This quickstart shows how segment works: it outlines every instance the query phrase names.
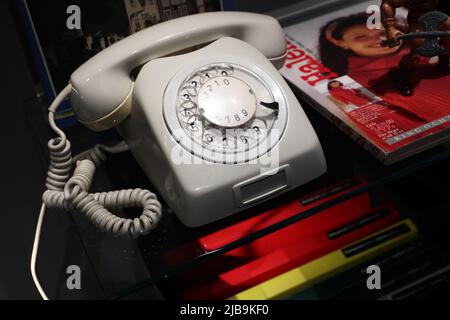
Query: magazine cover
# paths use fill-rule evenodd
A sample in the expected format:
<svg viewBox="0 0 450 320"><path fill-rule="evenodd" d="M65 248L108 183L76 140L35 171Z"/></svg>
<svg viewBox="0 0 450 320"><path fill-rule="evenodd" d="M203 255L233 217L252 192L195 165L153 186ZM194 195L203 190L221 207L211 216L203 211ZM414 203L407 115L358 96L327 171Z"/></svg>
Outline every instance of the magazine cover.
<svg viewBox="0 0 450 320"><path fill-rule="evenodd" d="M399 87L401 77L399 65L409 58L410 49L407 42L392 47L382 44L387 38L382 22L380 10L381 0L362 2L353 6L302 22L285 28L288 41L288 54L286 63L281 72L289 81L300 89L305 99L330 120L385 164L390 164L443 142L450 137L450 75L448 57L414 57L415 67L408 76L412 79L414 92L408 96ZM407 9L400 8L395 12L399 29L407 27L411 17Z"/></svg>
<svg viewBox="0 0 450 320"><path fill-rule="evenodd" d="M99 0L95 1L87 0L16 0L15 3L25 29L33 56L37 73L48 101L52 101L55 97L66 85L71 73L87 60L102 50L129 35L161 22L196 13L221 10L221 0ZM59 125L65 127L75 122L69 103L58 112ZM67 24L74 6L79 7L80 17L80 28L68 29Z"/></svg>

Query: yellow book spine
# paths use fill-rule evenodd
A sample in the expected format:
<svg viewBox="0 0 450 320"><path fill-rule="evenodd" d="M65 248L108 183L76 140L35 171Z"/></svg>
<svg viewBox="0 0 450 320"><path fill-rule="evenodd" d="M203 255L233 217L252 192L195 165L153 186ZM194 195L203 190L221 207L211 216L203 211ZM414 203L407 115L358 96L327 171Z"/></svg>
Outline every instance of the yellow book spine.
<svg viewBox="0 0 450 320"><path fill-rule="evenodd" d="M281 299L292 295L321 281L389 250L411 240L417 236L417 228L411 220L407 219L398 223L334 252L296 268L235 295L229 298L229 300L258 300Z"/></svg>

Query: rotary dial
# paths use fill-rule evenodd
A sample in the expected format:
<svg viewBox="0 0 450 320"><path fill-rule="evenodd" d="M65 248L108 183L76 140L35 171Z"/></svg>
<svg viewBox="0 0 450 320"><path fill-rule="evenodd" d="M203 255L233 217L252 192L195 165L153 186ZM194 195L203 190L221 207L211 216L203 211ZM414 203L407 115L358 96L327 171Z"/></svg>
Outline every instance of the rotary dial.
<svg viewBox="0 0 450 320"><path fill-rule="evenodd" d="M266 139L278 116L279 104L275 99L265 83L253 73L243 67L230 64L214 64L206 66L195 71L184 80L178 92L177 105L177 117L181 126L191 138L196 143L215 152L228 153L242 152L253 148Z"/></svg>

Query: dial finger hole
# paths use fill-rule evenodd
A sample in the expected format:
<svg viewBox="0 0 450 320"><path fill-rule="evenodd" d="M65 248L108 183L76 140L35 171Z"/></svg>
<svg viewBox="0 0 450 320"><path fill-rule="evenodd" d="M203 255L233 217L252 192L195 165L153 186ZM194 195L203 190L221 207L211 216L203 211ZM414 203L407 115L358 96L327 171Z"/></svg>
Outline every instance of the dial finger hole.
<svg viewBox="0 0 450 320"><path fill-rule="evenodd" d="M196 88L188 86L185 86L187 87L183 87L179 92L179 95L182 101L188 101L195 100L197 96L197 92Z"/></svg>
<svg viewBox="0 0 450 320"><path fill-rule="evenodd" d="M225 133L223 136L222 141L222 145L226 148L230 148L228 147L234 148L235 136L229 133Z"/></svg>
<svg viewBox="0 0 450 320"><path fill-rule="evenodd" d="M251 130L258 134L260 134L267 130L267 126L265 122L259 119L254 119L256 120L252 121L249 127L249 130Z"/></svg>
<svg viewBox="0 0 450 320"><path fill-rule="evenodd" d="M198 72L190 78L187 82L192 86L196 88L199 88L203 83L202 79L203 77L202 73L200 72Z"/></svg>
<svg viewBox="0 0 450 320"><path fill-rule="evenodd" d="M215 137L214 136L207 133L203 135L203 140L207 143L213 143L215 141Z"/></svg>
<svg viewBox="0 0 450 320"><path fill-rule="evenodd" d="M239 139L241 144L243 144L248 145L250 141L250 137L246 135L242 135L237 139Z"/></svg>
<svg viewBox="0 0 450 320"><path fill-rule="evenodd" d="M197 119L198 118L194 115L193 115L189 117L186 122L189 125L194 125L196 123Z"/></svg>
<svg viewBox="0 0 450 320"><path fill-rule="evenodd" d="M193 85L189 85L182 89L188 94L192 97L194 97L198 95L198 91L196 87Z"/></svg>
<svg viewBox="0 0 450 320"><path fill-rule="evenodd" d="M186 92L180 92L180 97L181 101L191 101L192 99L192 97Z"/></svg>
<svg viewBox="0 0 450 320"><path fill-rule="evenodd" d="M203 71L202 70L203 81L205 82L213 78L217 77L218 71L216 68L210 68Z"/></svg>
<svg viewBox="0 0 450 320"><path fill-rule="evenodd" d="M209 144L212 144L222 140L223 136L220 130L218 130L213 128L209 128L207 129L206 129L203 135L203 141Z"/></svg>
<svg viewBox="0 0 450 320"><path fill-rule="evenodd" d="M194 112L190 109L180 108L180 109L179 113L184 117L189 119L190 117L194 116ZM187 120L185 119L184 121L186 122Z"/></svg>
<svg viewBox="0 0 450 320"><path fill-rule="evenodd" d="M190 100L187 101L183 101L180 106L180 107L184 109L188 109L190 110L196 108L197 104Z"/></svg>
<svg viewBox="0 0 450 320"><path fill-rule="evenodd" d="M192 122L194 123L188 124L188 128L192 133L196 133L201 131L201 127L200 123L196 122Z"/></svg>
<svg viewBox="0 0 450 320"><path fill-rule="evenodd" d="M246 131L245 129L237 129L235 132L236 139L236 143L238 146L239 147L248 147L248 146L251 142L253 140L250 136Z"/></svg>
<svg viewBox="0 0 450 320"><path fill-rule="evenodd" d="M234 68L230 66L224 66L219 69L219 72L222 77L223 76L231 76L234 72Z"/></svg>

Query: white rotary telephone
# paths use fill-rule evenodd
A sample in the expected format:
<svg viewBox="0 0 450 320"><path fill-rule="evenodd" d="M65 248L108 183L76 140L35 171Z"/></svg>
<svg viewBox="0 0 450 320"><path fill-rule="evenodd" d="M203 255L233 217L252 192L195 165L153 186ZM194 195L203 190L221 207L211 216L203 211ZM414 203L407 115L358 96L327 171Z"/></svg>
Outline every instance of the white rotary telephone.
<svg viewBox="0 0 450 320"><path fill-rule="evenodd" d="M164 199L184 224L191 227L201 226L225 217L299 186L323 174L326 170L325 158L316 134L296 98L277 70L283 65L286 54L286 41L281 27L275 19L264 15L239 12L216 12L193 15L162 23L130 36L99 53L84 64L71 75L70 83L50 107L50 125L58 136L49 143L51 158L47 187L38 227L41 223L46 206L79 210L98 226L114 234L135 237L149 232L160 219L161 207L153 193L138 189L90 195L89 188L96 165L103 161L107 152L118 152L129 149ZM100 146L72 160L70 153L70 145L63 132L56 127L53 115L61 101L69 95L78 120L92 130L99 131L117 127L125 143L115 147ZM143 206L143 216L132 220L120 218L112 214L109 210L129 206ZM72 165L76 162L76 168L72 175ZM200 49L192 51L193 47L202 45ZM130 76L138 71L136 79Z"/></svg>

